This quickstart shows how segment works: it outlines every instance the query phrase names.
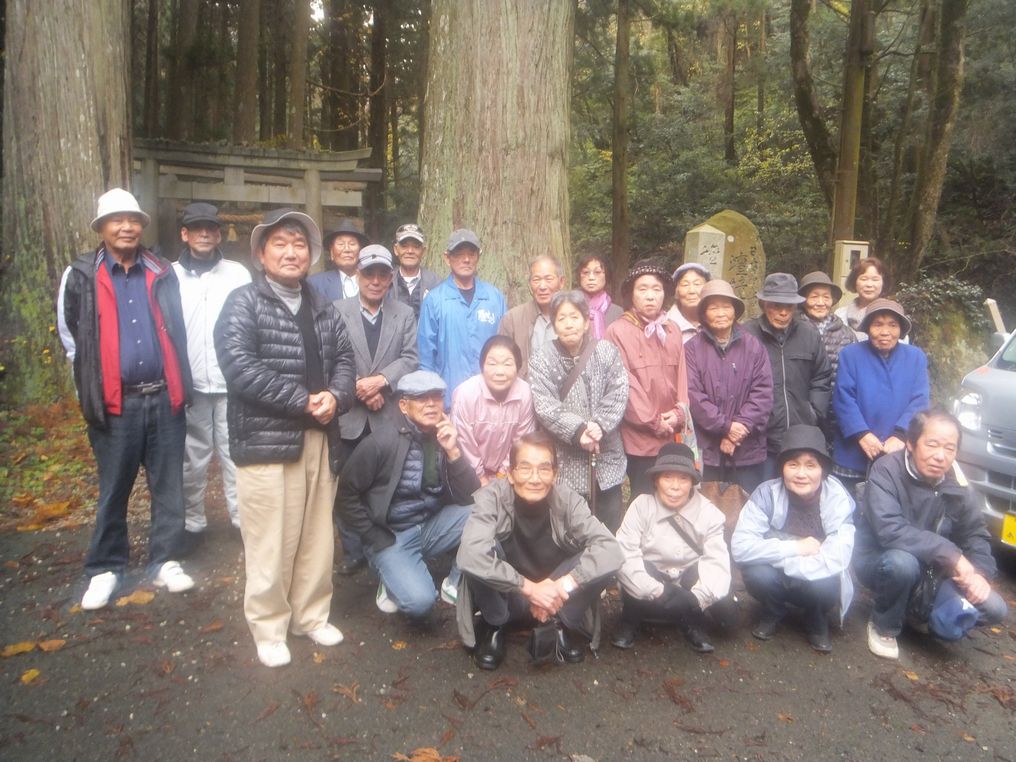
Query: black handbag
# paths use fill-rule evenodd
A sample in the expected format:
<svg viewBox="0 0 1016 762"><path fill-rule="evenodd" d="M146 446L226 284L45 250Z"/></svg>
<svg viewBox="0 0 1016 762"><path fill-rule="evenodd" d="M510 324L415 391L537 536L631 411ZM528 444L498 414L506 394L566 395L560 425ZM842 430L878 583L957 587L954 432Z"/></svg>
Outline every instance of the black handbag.
<svg viewBox="0 0 1016 762"><path fill-rule="evenodd" d="M907 619L918 623L928 623L942 579L936 570L930 567L923 567L918 581L911 593L908 603L906 613Z"/></svg>
<svg viewBox="0 0 1016 762"><path fill-rule="evenodd" d="M527 647L528 652L533 663L538 665L547 663L560 661L558 650L558 639L557 635L558 623L552 619L545 623L535 626L531 631Z"/></svg>

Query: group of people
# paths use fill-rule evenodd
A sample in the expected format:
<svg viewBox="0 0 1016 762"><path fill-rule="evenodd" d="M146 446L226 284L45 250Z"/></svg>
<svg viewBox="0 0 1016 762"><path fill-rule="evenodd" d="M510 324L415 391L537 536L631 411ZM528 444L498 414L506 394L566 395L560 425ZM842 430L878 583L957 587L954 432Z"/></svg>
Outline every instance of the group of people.
<svg viewBox="0 0 1016 762"><path fill-rule="evenodd" d="M380 611L422 620L440 600L456 606L459 634L480 668L495 669L504 661L507 626L532 626L531 652L575 663L600 642L600 594L616 580L624 608L609 640L620 649L633 647L642 622L673 623L696 651L712 651L710 630L736 626L741 616L731 585L736 569L762 610L751 631L759 639L771 638L790 608L799 608L810 646L829 652L829 614L845 616L853 593L851 571L874 594L867 643L875 655L896 658L896 638L907 618L945 638L959 637L976 623L1000 621L1007 607L990 585L995 566L976 500L954 464L961 429L951 415L929 409L926 357L906 340L912 325L899 304L885 297L884 267L873 257L860 262L847 283L859 293L841 315L831 311L843 294L826 274L770 273L757 295L761 316L742 324L746 302L701 264L687 263L670 272L651 260L636 262L621 281L615 305L610 261L590 254L579 259L570 291L559 261L539 255L528 265L531 300L510 308L500 290L476 276L483 247L473 230L454 230L444 250L445 279L424 267L427 237L416 223L397 228L392 250L370 242L350 220L324 236L311 216L286 208L267 213L250 235L251 271L222 256L219 212L208 203L192 203L181 212L180 253L174 264L140 244L148 216L129 192L117 188L101 196L92 226L102 241L65 270L58 297L58 319L98 467L99 498L82 609L106 607L128 564L126 504L141 464L152 496L149 562L155 584L180 593L195 585L179 562L199 545L205 529L204 492L212 453L219 458L229 519L241 532L245 553L244 612L261 662L270 668L290 663L289 633L331 647L344 637L330 620L334 571L349 576L368 566L379 577L375 603ZM725 516L700 489L701 482L736 483L750 496L738 516ZM449 573L437 584L427 562L450 556ZM343 556L335 565L333 521L338 530ZM325 271L309 272L327 254Z"/></svg>

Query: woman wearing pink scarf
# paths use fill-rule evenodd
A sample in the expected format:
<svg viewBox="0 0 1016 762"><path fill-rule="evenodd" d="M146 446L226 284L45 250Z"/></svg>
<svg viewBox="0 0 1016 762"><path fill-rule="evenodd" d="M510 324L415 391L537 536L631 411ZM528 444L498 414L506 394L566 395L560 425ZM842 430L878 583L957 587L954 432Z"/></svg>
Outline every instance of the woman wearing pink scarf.
<svg viewBox="0 0 1016 762"><path fill-rule="evenodd" d="M633 266L622 285L622 297L627 308L622 317L607 327L605 338L617 347L629 377L629 399L621 427L621 435L628 461L628 474L632 497L653 492L653 483L645 474L662 446L690 429L687 378L681 331L666 315L665 308L673 286L669 272L652 261L640 261Z"/></svg>
<svg viewBox="0 0 1016 762"><path fill-rule="evenodd" d="M611 280L610 262L594 254L586 254L579 259L575 268L575 280L588 300L590 315L590 332L595 339L602 339L608 326L624 314L620 306L614 304L608 292L608 285Z"/></svg>

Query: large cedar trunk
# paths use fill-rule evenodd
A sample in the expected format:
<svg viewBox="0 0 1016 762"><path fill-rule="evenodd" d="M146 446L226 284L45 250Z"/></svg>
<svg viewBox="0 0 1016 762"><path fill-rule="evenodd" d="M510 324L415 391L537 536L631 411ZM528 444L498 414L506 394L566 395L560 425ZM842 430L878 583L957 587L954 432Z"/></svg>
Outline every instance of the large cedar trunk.
<svg viewBox="0 0 1016 762"><path fill-rule="evenodd" d="M248 144L255 143L257 114L258 59L260 20L260 0L246 0L239 14L235 94L235 111L233 117L233 143Z"/></svg>
<svg viewBox="0 0 1016 762"><path fill-rule="evenodd" d="M428 264L440 272L446 269L439 255L452 228L471 227L485 244L480 275L500 287L515 301L528 298L527 260L538 254L552 254L569 267L567 162L570 134L570 89L574 24L574 3L527 0L496 4L485 0L433 0L431 21L428 82L425 99L426 134L421 177L421 222L432 244Z"/></svg>
<svg viewBox="0 0 1016 762"><path fill-rule="evenodd" d="M160 0L149 0L147 12L146 56L145 63L143 127L143 134L149 138L156 137L159 133L160 94L159 89L159 52L161 40L159 33Z"/></svg>
<svg viewBox="0 0 1016 762"><path fill-rule="evenodd" d="M366 202L367 222L367 235L374 240L379 240L382 232L380 228L385 209L388 109L387 104L392 88L387 75L387 56L388 30L393 27L392 18L393 6L389 0L375 0L373 7L373 26L371 38L369 78L369 113L368 144L372 151L368 166L381 169L381 180L368 186Z"/></svg>
<svg viewBox="0 0 1016 762"><path fill-rule="evenodd" d="M3 263L0 272L0 366L0 396L5 404L47 400L68 387L69 373L55 331L54 297L63 270L76 254L97 245L97 237L89 228L98 196L112 186L125 186L130 177L129 28L129 7L119 0L54 0L43 14L34 0L8 0L4 90Z"/></svg>
<svg viewBox="0 0 1016 762"><path fill-rule="evenodd" d="M296 0L291 35L291 51L289 75L288 130L288 144L290 148L301 149L305 146L304 126L307 72L307 55L310 18L310 0Z"/></svg>
<svg viewBox="0 0 1016 762"><path fill-rule="evenodd" d="M617 0L612 126L612 227L611 254L615 271L620 273L626 271L630 258L630 219L627 188L628 148L632 117L632 101L630 47L630 0Z"/></svg>
<svg viewBox="0 0 1016 762"><path fill-rule="evenodd" d="M199 0L180 0L177 16L174 20L177 30L177 41L171 53L175 61L173 69L174 75L170 89L170 107L167 116L169 135L172 139L187 140L192 136L194 128L194 69L191 51L197 39Z"/></svg>

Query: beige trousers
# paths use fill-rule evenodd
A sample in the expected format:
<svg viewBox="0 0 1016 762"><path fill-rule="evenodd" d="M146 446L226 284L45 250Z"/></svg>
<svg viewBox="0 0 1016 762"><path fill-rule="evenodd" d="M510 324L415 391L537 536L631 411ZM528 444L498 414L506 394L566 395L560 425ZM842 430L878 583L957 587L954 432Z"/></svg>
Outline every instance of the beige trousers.
<svg viewBox="0 0 1016 762"><path fill-rule="evenodd" d="M328 623L333 588L332 577L334 547L332 513L337 483L329 467L327 438L322 431L309 430L304 433L302 457L296 462L238 466L237 471L238 503L245 554L246 582L244 601L244 612L255 643L262 644L285 641L288 631L303 635Z"/></svg>

